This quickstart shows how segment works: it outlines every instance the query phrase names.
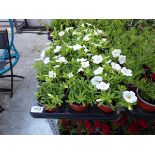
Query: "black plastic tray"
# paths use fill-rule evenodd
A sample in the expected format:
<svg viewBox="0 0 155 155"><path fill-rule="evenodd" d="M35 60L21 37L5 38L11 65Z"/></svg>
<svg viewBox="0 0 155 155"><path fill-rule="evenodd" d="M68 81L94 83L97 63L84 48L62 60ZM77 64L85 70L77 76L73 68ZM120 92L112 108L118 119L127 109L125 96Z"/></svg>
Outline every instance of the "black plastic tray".
<svg viewBox="0 0 155 155"><path fill-rule="evenodd" d="M135 106L132 111L131 111L127 109L126 110L127 114L132 117L135 118L142 118L150 120L155 120L155 113L149 112L146 111L137 106Z"/></svg>
<svg viewBox="0 0 155 155"><path fill-rule="evenodd" d="M120 111L115 112L108 114L104 113L101 111L96 107L95 106L93 107L88 108L86 111L82 112L76 112L70 109L68 105L67 104L63 104L63 106L56 111L52 113L48 112L44 110L43 111L42 113L38 113L30 112L31 116L35 118L39 118L54 119L79 119L96 120L116 120L120 118L121 118L122 114Z"/></svg>

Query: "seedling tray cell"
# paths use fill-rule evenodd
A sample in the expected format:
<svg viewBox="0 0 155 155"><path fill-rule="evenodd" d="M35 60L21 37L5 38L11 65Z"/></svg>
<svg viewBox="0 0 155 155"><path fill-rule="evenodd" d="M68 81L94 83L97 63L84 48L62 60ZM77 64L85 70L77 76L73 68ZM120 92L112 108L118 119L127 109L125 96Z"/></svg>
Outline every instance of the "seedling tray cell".
<svg viewBox="0 0 155 155"><path fill-rule="evenodd" d="M72 119L76 120L76 119L80 120L78 119L87 120L115 120L119 119L122 115L122 113L120 112L115 112L108 114L105 113L101 111L96 107L95 106L93 107L88 108L86 111L82 112L76 112L71 109L70 108L67 104L64 104L64 105L54 112L53 113L49 112L48 112L44 110L40 113L36 112L30 112L31 116L35 118L39 118L54 119ZM40 105L39 103L38 105Z"/></svg>
<svg viewBox="0 0 155 155"><path fill-rule="evenodd" d="M148 112L136 106L135 106L132 111L131 111L127 109L126 110L127 114L132 117L135 118L139 118L140 119L141 118L151 120L155 120L155 111L154 113L150 112Z"/></svg>

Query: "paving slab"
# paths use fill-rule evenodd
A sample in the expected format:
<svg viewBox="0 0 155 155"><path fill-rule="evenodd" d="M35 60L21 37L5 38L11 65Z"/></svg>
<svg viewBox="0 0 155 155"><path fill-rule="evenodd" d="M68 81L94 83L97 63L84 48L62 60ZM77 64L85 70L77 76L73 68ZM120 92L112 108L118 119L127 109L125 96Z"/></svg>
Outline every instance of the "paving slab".
<svg viewBox="0 0 155 155"><path fill-rule="evenodd" d="M0 134L11 134L9 135L16 134L30 134L34 135L39 134L39 135L46 134L53 134L50 128L48 121L43 119L35 119L30 116L29 112L31 107L34 102L36 102L34 95L35 91L37 88L38 83L35 76L36 73L34 68L31 66L34 64L34 60L39 57L40 54L42 50L46 47L46 43L48 42L46 34L42 35L33 34L29 33L23 33L21 34L15 34L15 45L18 50L20 54L20 58L17 64L14 68L14 74L20 75L25 77L25 79L14 79L14 94L12 98L10 98L10 94L8 93L0 93L0 106L2 106L5 110L4 112L0 113ZM0 87L9 88L10 86L10 79L1 79L0 82Z"/></svg>

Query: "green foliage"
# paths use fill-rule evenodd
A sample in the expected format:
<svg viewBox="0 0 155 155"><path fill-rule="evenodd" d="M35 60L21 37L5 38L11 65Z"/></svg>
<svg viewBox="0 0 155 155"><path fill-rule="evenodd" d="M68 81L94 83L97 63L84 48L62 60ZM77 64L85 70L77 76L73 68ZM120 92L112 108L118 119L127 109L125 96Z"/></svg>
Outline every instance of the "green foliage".
<svg viewBox="0 0 155 155"><path fill-rule="evenodd" d="M43 82L39 87L35 95L37 99L38 99L40 103L44 105L46 109L55 108L58 106L59 106L63 103L62 99L64 94L64 90L63 87L62 87L58 84L54 84L50 82Z"/></svg>
<svg viewBox="0 0 155 155"><path fill-rule="evenodd" d="M57 20L52 20L51 26L48 26L54 39L54 43L48 45L47 49L45 49L45 57L47 57L51 60L48 64L44 64L42 60L36 61L35 65L34 65L37 70L37 77L40 81L44 81L44 85L41 84L39 92L37 93L37 97L40 97L42 102L53 107L61 100L64 93L64 89L68 89L69 93L68 97L68 101L71 105L73 103L94 105L97 99L101 100L100 104L106 104L114 109L118 106L128 107L128 108L132 109L132 105L126 102L122 97L123 90L126 90L125 84L132 84L138 87L141 91L145 98L154 100L154 84L149 84L145 81L139 79L143 71L142 65L145 64L149 66L155 71L155 41L154 20L109 20L103 19L89 20L67 19L61 20ZM111 64L105 63L110 60L113 62L118 63L118 59L113 57L111 53L115 49L121 49L122 53L121 54L127 57L125 64L121 65L121 67L131 68L133 77L126 77L121 73L111 68ZM99 67L103 67L103 71L100 75L106 83L110 83L110 89L106 91L97 91L90 81L94 76L94 71ZM86 59L89 63L90 67L83 68L83 71L79 72L78 71L82 65L76 60L80 58ZM103 63L99 64L99 65L92 62L92 55L101 55L103 59ZM73 48L76 44L81 45L81 49L74 51ZM88 34L91 36L89 42L82 39ZM53 71L56 75L56 77L49 77L49 71ZM65 58L66 62L58 62L58 57ZM101 29L103 32L96 36L94 32ZM61 50L57 52L54 52L57 46L61 46ZM44 93L45 86L47 83L49 89ZM60 93L54 89L58 87L61 88ZM72 72L73 77L69 78L68 75ZM83 51L85 47L89 50L87 52ZM60 33L64 33L63 36L59 35ZM105 41L101 40L105 38ZM52 87L52 91L49 87Z"/></svg>
<svg viewBox="0 0 155 155"><path fill-rule="evenodd" d="M88 80L84 80L84 78L79 78L81 79L75 79L75 81L69 85L69 93L67 102L70 104L74 103L86 105L91 104L92 106L95 102L95 96L94 96L96 92L96 90Z"/></svg>
<svg viewBox="0 0 155 155"><path fill-rule="evenodd" d="M142 98L147 101L153 103L155 103L155 83L151 83L145 80L145 79L141 79L143 80L137 81L137 83L136 83L139 89L139 93Z"/></svg>

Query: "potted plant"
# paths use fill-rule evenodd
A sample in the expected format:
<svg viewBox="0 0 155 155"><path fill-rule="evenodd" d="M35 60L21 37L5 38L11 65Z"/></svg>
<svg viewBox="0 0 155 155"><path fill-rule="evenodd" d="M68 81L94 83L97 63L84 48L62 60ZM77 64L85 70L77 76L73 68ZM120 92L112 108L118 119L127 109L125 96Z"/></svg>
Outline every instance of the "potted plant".
<svg viewBox="0 0 155 155"><path fill-rule="evenodd" d="M89 81L87 80L83 80L85 79L81 77L80 79L75 79L74 83L70 84L69 87L69 93L67 102L70 104L70 108L75 111L81 112L86 110L87 109L89 105L93 105L94 101L94 92L95 92L93 87Z"/></svg>
<svg viewBox="0 0 155 155"><path fill-rule="evenodd" d="M137 85L138 87L137 91L138 103L137 105L141 108L149 112L155 112L155 84L154 82L152 83L149 82L144 79L143 79L139 81Z"/></svg>
<svg viewBox="0 0 155 155"><path fill-rule="evenodd" d="M120 49L111 47L109 42L108 37L104 31L97 28L93 25L89 23L85 22L80 25L80 21L77 28L71 27L66 27L64 30L61 26L59 30L53 28L52 35L54 39L54 43L50 43L46 49L41 53L41 57L36 62L35 66L38 72L38 79L42 80L41 87L42 91L47 95L41 97L41 102L45 105L50 104L51 106L53 105L52 101L53 95L57 95L55 103L56 105L62 102L62 97L65 102L67 101L71 106L71 108L75 110L75 107L80 107L81 109L77 111L85 110L88 105L98 105L99 108L108 105L112 110L116 110L118 106L128 107L131 111L132 106L136 104L137 99L134 92L125 90L128 89L124 86L132 76L132 72L126 63L126 57ZM49 90L45 87L43 83L50 84L46 87L50 86ZM65 89L65 97L63 97ZM109 98L108 100L107 95Z"/></svg>
<svg viewBox="0 0 155 155"><path fill-rule="evenodd" d="M45 82L41 84L38 89L35 95L41 105L44 107L45 111L52 112L56 111L62 104L63 102L62 98L63 98L64 89L60 86L62 85L55 84L50 82Z"/></svg>

